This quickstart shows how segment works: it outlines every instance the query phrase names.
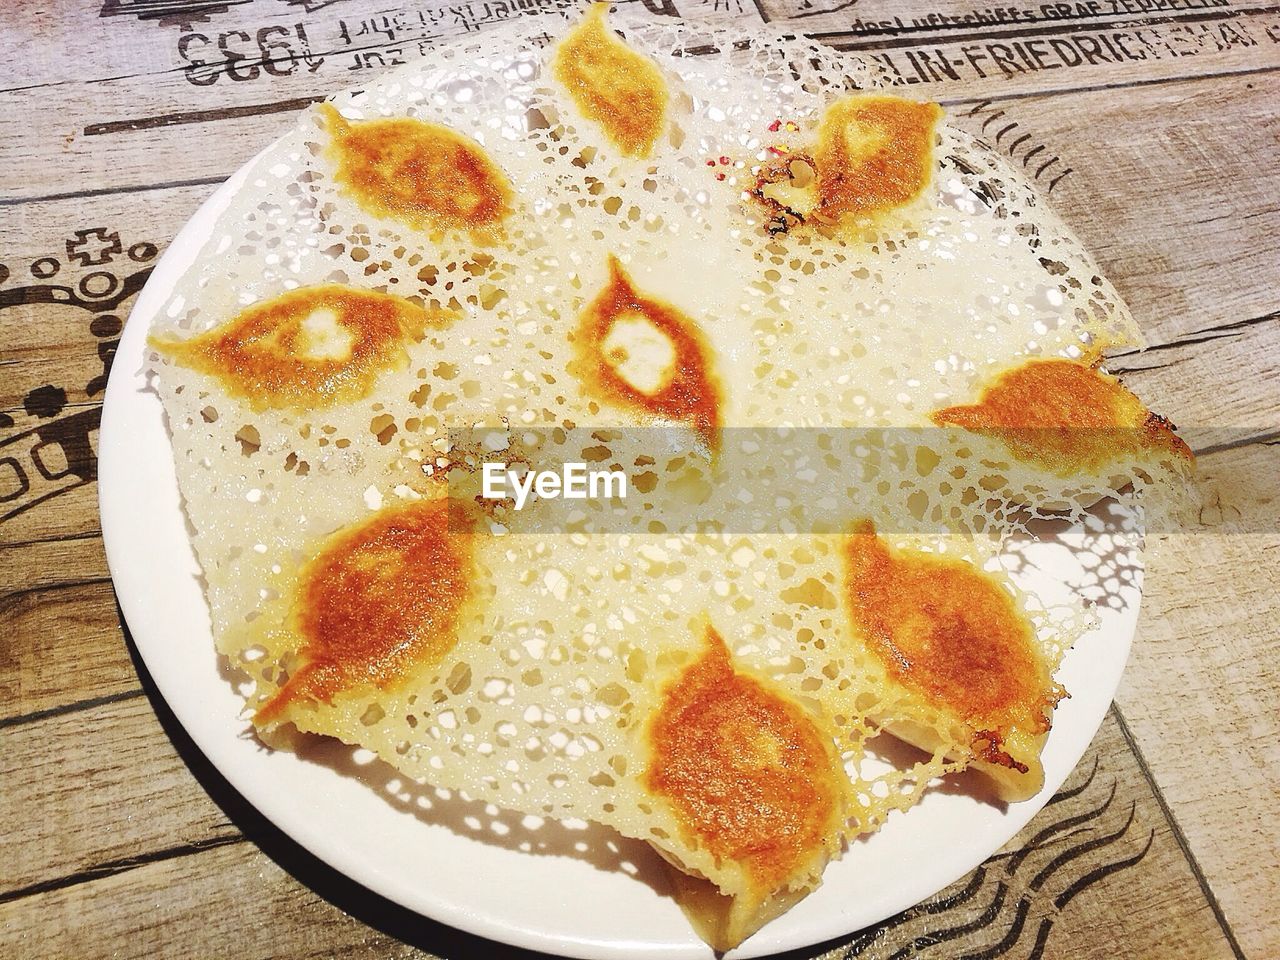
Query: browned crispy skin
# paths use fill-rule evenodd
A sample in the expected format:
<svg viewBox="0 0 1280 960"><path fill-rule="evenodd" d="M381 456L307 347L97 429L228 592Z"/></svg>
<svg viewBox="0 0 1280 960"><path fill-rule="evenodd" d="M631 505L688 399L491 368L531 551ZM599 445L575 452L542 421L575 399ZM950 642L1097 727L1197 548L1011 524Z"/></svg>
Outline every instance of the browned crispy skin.
<svg viewBox="0 0 1280 960"><path fill-rule="evenodd" d="M878 536L869 520L857 523L845 546L846 587L854 629L885 668L890 678L975 731L972 745L980 759L1026 770L1000 749L1011 728L1038 735L1049 728L1051 711L1064 692L1053 681L1035 646L1032 626L1006 590L976 567L960 560L917 551L894 551Z"/></svg>
<svg viewBox="0 0 1280 960"><path fill-rule="evenodd" d="M912 101L886 95L854 94L833 103L824 114L814 155L818 176L819 213L832 220L848 214L869 216L902 206L919 197L931 179L934 162L935 128L943 113L937 104Z"/></svg>
<svg viewBox="0 0 1280 960"><path fill-rule="evenodd" d="M435 234L461 230L479 238L497 228L510 213L513 194L507 178L480 144L443 125L406 118L348 121L331 104L320 106L331 140L329 151L337 166L337 179L342 188L365 210Z"/></svg>
<svg viewBox="0 0 1280 960"><path fill-rule="evenodd" d="M838 826L844 780L829 738L802 708L751 677L735 672L722 639L708 626L705 651L665 689L649 729L649 756L645 787L671 804L684 831L714 855L741 864L759 892L771 892L822 854Z"/></svg>
<svg viewBox="0 0 1280 960"><path fill-rule="evenodd" d="M781 232L808 220L830 224L871 219L909 204L921 196L933 178L936 126L943 113L937 104L913 101L884 94L857 93L833 102L823 115L814 144L802 149L782 152L778 158L760 169L753 195L774 213L770 232ZM796 179L797 170L812 174L802 183Z"/></svg>
<svg viewBox="0 0 1280 960"><path fill-rule="evenodd" d="M333 534L301 572L291 614L291 626L298 638L301 664L275 696L257 711L254 720L258 725L273 723L290 704L303 700L331 703L334 695L366 685L386 688L411 675L420 666L440 661L456 644L460 611L470 592L473 571L470 539L457 516L449 518L447 501L437 500L383 510L367 521Z"/></svg>
<svg viewBox="0 0 1280 960"><path fill-rule="evenodd" d="M606 24L607 2L590 6L584 20L572 30L558 47L553 60L553 75L564 86L583 115L599 125L624 155L642 157L650 155L657 140L665 128L669 94L662 74L651 60L631 49Z"/></svg>
<svg viewBox="0 0 1280 960"><path fill-rule="evenodd" d="M212 330L184 340L152 338L150 343L182 364L218 378L229 393L246 398L255 408L312 407L367 397L377 376L404 359L406 342L421 335L426 326L446 324L445 315L427 311L400 297L334 284L301 288L252 306ZM329 316L337 333L346 339L336 346L318 341L324 337L308 327L308 319L319 312Z"/></svg>
<svg viewBox="0 0 1280 960"><path fill-rule="evenodd" d="M1033 359L1002 373L982 391L977 404L948 407L934 412L930 418L938 425L953 425L999 438L1017 459L1036 464L1060 476L1073 476L1084 472L1098 474L1121 458L1151 453L1192 461L1192 454L1165 419L1151 412L1118 381L1087 363L1065 359Z"/></svg>
<svg viewBox="0 0 1280 960"><path fill-rule="evenodd" d="M575 342L575 370L589 390L618 405L634 408L655 417L688 423L712 452L719 448L721 421L721 387L711 368L709 347L693 320L672 306L637 292L616 257L609 257L610 278L608 284L582 314ZM625 317L640 317L668 338L676 354L673 369L666 382L653 393L642 392L617 373L602 349L612 325Z"/></svg>

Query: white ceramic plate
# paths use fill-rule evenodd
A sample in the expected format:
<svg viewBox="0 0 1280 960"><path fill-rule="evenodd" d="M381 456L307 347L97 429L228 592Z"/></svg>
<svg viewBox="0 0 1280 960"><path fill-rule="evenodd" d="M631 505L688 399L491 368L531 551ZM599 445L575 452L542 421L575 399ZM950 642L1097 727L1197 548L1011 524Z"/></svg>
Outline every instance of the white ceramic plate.
<svg viewBox="0 0 1280 960"><path fill-rule="evenodd" d="M548 953L591 958L710 958L712 952L697 939L663 885L662 872L647 846L586 825L528 827L520 817L497 815L465 800L432 797L429 809L399 789L392 770L336 749L309 757L263 749L239 717L243 702L219 670L195 560L185 527L162 405L143 374L145 338L151 323L245 177L243 169L213 195L175 238L139 298L123 334L108 386L100 433L100 501L106 552L119 600L139 651L160 691L195 743L240 793L292 838L344 874L411 910L469 932ZM1113 605L1100 611L1101 624L1069 653L1058 676L1072 694L1059 708L1044 756L1047 784L1038 798L1004 808L962 791L936 791L830 866L819 890L729 955L740 959L796 948L844 935L893 915L962 877L1010 839L1055 792L1091 742L1115 693L1136 626L1141 570L1132 550L1123 560L1129 582L1112 591ZM1036 572L1028 584L1042 593L1087 576L1080 562L1083 536L1027 547Z"/></svg>

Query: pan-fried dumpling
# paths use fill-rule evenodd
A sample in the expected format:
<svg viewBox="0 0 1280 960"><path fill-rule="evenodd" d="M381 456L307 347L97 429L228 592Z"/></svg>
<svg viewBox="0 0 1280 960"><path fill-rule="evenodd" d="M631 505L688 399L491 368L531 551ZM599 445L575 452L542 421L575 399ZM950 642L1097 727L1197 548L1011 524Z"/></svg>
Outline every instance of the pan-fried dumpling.
<svg viewBox="0 0 1280 960"><path fill-rule="evenodd" d="M731 948L817 887L828 859L837 854L852 788L834 748L835 734L830 725L766 681L736 669L721 637L708 625L703 650L667 683L645 727L646 765L643 782L649 793L669 807L684 842L650 840L680 871L675 880L683 907L705 940L720 951ZM699 853L696 860L684 852L691 848Z"/></svg>
<svg viewBox="0 0 1280 960"><path fill-rule="evenodd" d="M419 338L429 326L447 326L447 315L426 310L400 297L338 284L326 284L294 290L254 305L224 323L193 337L154 336L151 344L181 364L217 378L229 392L246 398L254 408L308 408L367 397L379 373L407 363L406 343Z"/></svg>
<svg viewBox="0 0 1280 960"><path fill-rule="evenodd" d="M584 310L576 335L576 368L587 391L617 405L636 411L648 418L674 421L689 426L712 452L718 447L721 422L719 381L711 368L711 349L692 319L671 305L639 293L617 259L609 257L609 283Z"/></svg>
<svg viewBox="0 0 1280 960"><path fill-rule="evenodd" d="M939 426L955 426L998 438L1015 458L1062 479L1085 475L1105 477L1128 462L1190 461L1192 454L1165 418L1153 413L1117 380L1091 364L1067 359L1033 359L1004 371L986 386L975 404L948 407L934 412L930 417Z"/></svg>
<svg viewBox="0 0 1280 960"><path fill-rule="evenodd" d="M797 152L786 152L761 170L755 194L782 217L831 224L847 219L868 220L912 203L922 195L931 182L935 165L936 126L943 114L939 105L878 93L849 94L829 106L821 119L816 144Z"/></svg>
<svg viewBox="0 0 1280 960"><path fill-rule="evenodd" d="M935 127L943 112L936 103L923 103L886 95L854 94L833 103L824 114L814 155L817 171L818 215L833 221L845 216L868 217L908 204L920 196L931 181L934 168Z"/></svg>
<svg viewBox="0 0 1280 960"><path fill-rule="evenodd" d="M920 551L891 549L868 522L860 522L848 538L845 548L845 597L855 635L883 669L886 682L906 696L887 725L892 733L930 752L954 740L956 749L973 758L974 766L992 780L1002 800L1024 800L1040 791L1044 777L1039 755L1051 724L1052 709L1066 693L1051 679L1055 665L1038 642L1031 621L1003 584L967 561Z"/></svg>
<svg viewBox="0 0 1280 960"><path fill-rule="evenodd" d="M589 8L583 20L567 34L555 51L552 67L556 79L566 88L579 111L589 120L597 124L624 155L638 157L648 156L666 127L669 93L663 76L652 60L628 46L606 23L608 3L594 3Z"/></svg>
<svg viewBox="0 0 1280 960"><path fill-rule="evenodd" d="M443 125L407 118L350 121L328 103L320 107L330 138L329 153L336 165L336 181L363 209L378 216L390 218L437 236L456 231L479 237L499 226L509 214L514 195L507 177L480 144Z"/></svg>
<svg viewBox="0 0 1280 960"><path fill-rule="evenodd" d="M295 635L293 662L287 680L255 713L254 724L264 728L289 719L297 704L313 709L352 689L386 688L402 682L424 667L436 664L455 646L460 609L469 597L474 576L470 533L460 515L449 516L449 501L442 498L387 508L331 536L302 570L293 596L287 628Z"/></svg>

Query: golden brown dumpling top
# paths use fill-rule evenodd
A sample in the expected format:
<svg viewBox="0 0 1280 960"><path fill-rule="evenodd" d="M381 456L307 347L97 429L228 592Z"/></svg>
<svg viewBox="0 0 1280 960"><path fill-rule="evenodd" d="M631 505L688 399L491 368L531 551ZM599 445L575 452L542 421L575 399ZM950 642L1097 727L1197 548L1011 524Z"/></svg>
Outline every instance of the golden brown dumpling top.
<svg viewBox="0 0 1280 960"><path fill-rule="evenodd" d="M445 126L408 118L349 121L328 102L320 107L331 139L329 151L337 166L336 178L341 187L366 211L438 235L451 231L464 231L476 238L499 226L510 213L513 193L507 177L480 144Z"/></svg>
<svg viewBox="0 0 1280 960"><path fill-rule="evenodd" d="M665 128L669 95L664 78L653 61L630 48L606 23L607 3L597 3L589 7L586 16L564 39L556 50L552 66L555 78L565 86L575 104L585 117L598 124L625 156L647 157Z"/></svg>
<svg viewBox="0 0 1280 960"><path fill-rule="evenodd" d="M614 403L654 416L688 424L712 452L718 449L721 423L721 387L711 368L711 350L694 321L674 307L638 292L617 259L609 256L609 283L582 314L575 342L575 368L588 390ZM671 357L659 371L645 364L628 380L629 361L641 334L655 333Z"/></svg>
<svg viewBox="0 0 1280 960"><path fill-rule="evenodd" d="M447 500L432 500L384 509L368 520L334 533L300 572L289 624L300 642L298 653L301 663L273 698L257 711L254 720L259 725L275 722L288 706L299 701L330 703L337 694L371 684L384 689L412 675L417 668L440 661L456 644L460 611L469 594L473 575L470 538L458 516L450 517Z"/></svg>
<svg viewBox="0 0 1280 960"><path fill-rule="evenodd" d="M1049 729L1051 710L1062 695L1036 642L1033 628L1008 591L981 570L962 560L919 551L892 550L867 520L857 523L845 546L846 592L854 629L894 681L974 731L973 752L984 761L1023 769L1027 766L1003 751L1003 743L1013 730L1037 735Z"/></svg>
<svg viewBox="0 0 1280 960"><path fill-rule="evenodd" d="M750 676L735 671L725 644L713 628L707 627L705 651L666 687L648 730L648 762L644 786L673 807L679 823L697 845L741 865L756 890L767 893L822 862L839 830L846 780L833 751L832 738L804 708Z"/></svg>
<svg viewBox="0 0 1280 960"><path fill-rule="evenodd" d="M815 153L820 213L831 220L850 214L864 217L900 207L918 198L931 181L934 162L935 128L943 113L936 103L923 103L887 95L853 94L831 104L823 116Z"/></svg>
<svg viewBox="0 0 1280 960"><path fill-rule="evenodd" d="M855 93L828 105L820 123L815 144L797 152L774 148L780 158L761 169L753 195L775 213L774 233L811 219L830 224L846 219L867 220L908 205L921 196L931 181L935 164L936 126L943 113L936 103L919 102L885 94Z"/></svg>
<svg viewBox="0 0 1280 960"><path fill-rule="evenodd" d="M1147 409L1142 402L1114 378L1088 364L1066 359L1038 359L1027 361L1002 373L982 391L977 404L948 407L934 412L930 418L940 426L952 425L998 437L1017 459L1034 464L1059 476L1103 473L1106 467L1125 457L1153 453L1159 456L1171 454L1188 462L1193 458L1185 443L1173 433L1168 421Z"/></svg>
<svg viewBox="0 0 1280 960"><path fill-rule="evenodd" d="M152 338L150 344L184 365L216 377L230 394L242 396L256 408L306 408L361 399L370 393L379 374L406 361L405 343L421 336L426 327L447 323L446 315L428 311L400 297L337 284L325 284L297 289L249 307L225 323L188 339Z"/></svg>

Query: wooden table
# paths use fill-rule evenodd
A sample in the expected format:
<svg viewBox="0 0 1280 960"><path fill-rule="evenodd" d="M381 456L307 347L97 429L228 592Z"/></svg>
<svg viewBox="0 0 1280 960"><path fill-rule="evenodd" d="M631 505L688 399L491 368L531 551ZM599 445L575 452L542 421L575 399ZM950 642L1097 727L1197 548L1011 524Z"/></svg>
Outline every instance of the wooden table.
<svg viewBox="0 0 1280 960"><path fill-rule="evenodd" d="M1199 452L1207 503L1196 526L1165 538L1153 552L1139 638L1117 701L1079 770L1024 832L977 871L919 907L805 957L1280 957L1280 530L1280 8L1251 0L1108 0L979 8L938 0L661 0L643 0L652 13L783 20L842 48L869 52L1036 178L1127 298L1152 345L1113 363L1142 396L1183 425ZM7 957L493 956L511 953L408 914L322 865L254 813L200 756L154 691L119 617L102 551L96 502L96 432L105 380L121 325L160 251L208 193L317 98L428 50L437 40L558 3L554 0L476 0L452 4L357 0L8 0L0 9L0 628L0 824L0 955Z"/></svg>

